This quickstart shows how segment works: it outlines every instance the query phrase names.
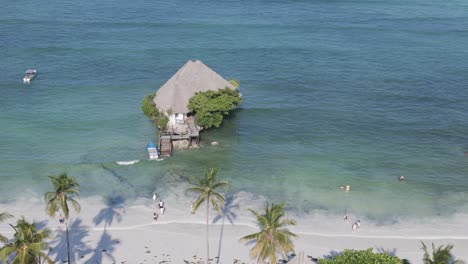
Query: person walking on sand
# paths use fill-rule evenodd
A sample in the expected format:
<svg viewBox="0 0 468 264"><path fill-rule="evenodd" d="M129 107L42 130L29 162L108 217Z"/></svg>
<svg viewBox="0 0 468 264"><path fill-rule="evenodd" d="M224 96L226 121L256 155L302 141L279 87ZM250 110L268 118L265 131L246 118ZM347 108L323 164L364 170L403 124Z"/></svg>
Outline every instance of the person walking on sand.
<svg viewBox="0 0 468 264"><path fill-rule="evenodd" d="M165 210L164 203L161 199L159 203L159 208L161 213L162 213L163 215Z"/></svg>
<svg viewBox="0 0 468 264"><path fill-rule="evenodd" d="M352 226L352 230L354 231L360 228L361 224L359 218Z"/></svg>

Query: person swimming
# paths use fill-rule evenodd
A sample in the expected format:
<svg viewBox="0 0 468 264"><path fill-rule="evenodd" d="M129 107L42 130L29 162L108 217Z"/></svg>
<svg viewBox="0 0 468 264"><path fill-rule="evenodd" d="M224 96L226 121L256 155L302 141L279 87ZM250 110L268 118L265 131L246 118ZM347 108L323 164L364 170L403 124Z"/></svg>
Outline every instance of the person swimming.
<svg viewBox="0 0 468 264"><path fill-rule="evenodd" d="M401 175L399 178L399 181L402 182L405 180L405 176Z"/></svg>

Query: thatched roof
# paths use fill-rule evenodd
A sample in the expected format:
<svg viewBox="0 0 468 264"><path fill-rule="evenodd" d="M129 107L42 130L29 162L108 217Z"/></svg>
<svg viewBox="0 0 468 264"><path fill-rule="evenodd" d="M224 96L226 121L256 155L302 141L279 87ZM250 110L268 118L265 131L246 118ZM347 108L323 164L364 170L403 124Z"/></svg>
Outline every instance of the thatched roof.
<svg viewBox="0 0 468 264"><path fill-rule="evenodd" d="M189 61L172 76L156 93L154 100L154 102L159 109L165 111L171 110L174 113L188 113L189 111L187 106L190 98L198 92L211 90L216 91L227 87L233 89L235 89L233 85L224 79L218 74L200 61L196 60L197 61Z"/></svg>

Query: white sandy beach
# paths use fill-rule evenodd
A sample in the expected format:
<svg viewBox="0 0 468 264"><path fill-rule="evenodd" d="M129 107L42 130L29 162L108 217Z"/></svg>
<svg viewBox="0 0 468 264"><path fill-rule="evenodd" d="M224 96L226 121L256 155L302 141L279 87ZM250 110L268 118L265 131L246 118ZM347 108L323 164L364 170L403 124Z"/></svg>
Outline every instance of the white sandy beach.
<svg viewBox="0 0 468 264"><path fill-rule="evenodd" d="M121 205L107 206L100 197L92 197L81 199L82 211L79 215L71 212L70 227L75 263L165 263L181 263L187 262L204 263L206 252L204 216L205 209L194 215L190 215L190 198L172 193L163 198L168 209L156 222L151 218L156 206L150 197L130 201L124 201ZM368 225L364 218L360 231L352 233L350 226L354 218L351 214L349 222L345 223L340 216L332 220L327 216L305 217L298 219L299 225L291 229L299 235L295 243L297 252L304 251L306 256L321 257L341 251L346 248L361 249L372 247L379 251L388 251L402 258L407 258L413 263L421 263L422 254L420 240L437 245L451 243L455 245L453 252L458 258L468 260L468 237L466 227L462 231L463 221L452 221L446 225L428 222L417 226L413 222L407 225L381 226ZM243 263L256 263L249 258L249 245L239 242L239 238L247 234L255 232L255 222L246 209L260 205L265 201L246 193L238 193L224 221L213 213L211 217L215 222L210 228L210 254L213 258L220 255L220 263L235 263L236 259ZM24 215L27 219L37 221L41 227L45 225L52 230L54 235L50 243L51 250L50 255L58 261L66 259L66 249L64 227L57 219L50 219L45 216L44 203L41 199L19 199L13 203L0 205L1 211L5 210L17 217ZM13 236L12 228L3 222L0 226L0 233L9 237ZM14 219L6 222L14 223Z"/></svg>

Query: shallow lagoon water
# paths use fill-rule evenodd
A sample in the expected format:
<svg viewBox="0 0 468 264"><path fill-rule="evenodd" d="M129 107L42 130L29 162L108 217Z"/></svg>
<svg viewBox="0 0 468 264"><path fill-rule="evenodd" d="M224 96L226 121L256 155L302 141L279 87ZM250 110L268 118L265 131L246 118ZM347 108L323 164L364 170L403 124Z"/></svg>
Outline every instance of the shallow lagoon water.
<svg viewBox="0 0 468 264"><path fill-rule="evenodd" d="M462 154L468 150L468 74L468 53L465 48L468 41L468 5L460 0L447 3L430 3L426 1L358 2L338 1L228 1L213 3L202 1L185 2L125 1L78 2L50 0L42 3L26 4L22 1L5 4L1 11L0 74L0 200L9 201L23 195L41 195L48 187L47 175L65 172L77 177L82 186L82 195L123 196L129 199L178 188L182 194L184 185L194 176L202 175L205 167L220 167L220 176L231 181L231 193L245 191L276 201L286 201L290 210L298 214L341 214L346 210L381 223L437 217L450 217L457 213L468 214L468 158ZM188 60L197 58L225 77L240 79L244 103L225 122L222 128L202 133L202 149L176 152L172 158L157 162L146 161L145 146L158 132L140 111L140 101L145 94L154 92ZM31 66L40 70L37 77L29 86L21 83L22 72ZM132 166L120 166L114 161L142 159ZM351 193L340 192L338 186L351 184ZM404 184L396 180L401 174L408 178ZM209 146L212 140L220 141L220 146Z"/></svg>

